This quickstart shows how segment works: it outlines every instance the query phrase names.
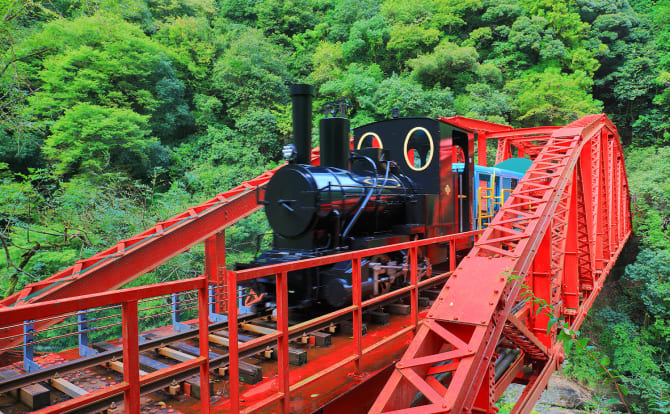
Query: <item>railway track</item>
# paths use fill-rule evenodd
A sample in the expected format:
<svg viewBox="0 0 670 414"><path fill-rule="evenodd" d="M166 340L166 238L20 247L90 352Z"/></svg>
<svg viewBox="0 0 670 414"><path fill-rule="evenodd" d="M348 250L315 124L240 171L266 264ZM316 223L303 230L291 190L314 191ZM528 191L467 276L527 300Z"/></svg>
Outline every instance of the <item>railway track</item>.
<svg viewBox="0 0 670 414"><path fill-rule="evenodd" d="M37 409L83 395L123 381L123 350L118 341L93 343L91 347L98 353L70 360L57 354L48 355L39 359L47 365L36 371L20 374L17 363L10 370L0 368L0 392L6 396L0 402L13 413ZM336 318L315 323L300 316L289 324L290 329L307 324L308 329L290 334L289 361L291 368L308 373L310 364L323 365L325 356L351 346L353 327L350 313ZM198 357L198 327L196 323L184 323L189 329L177 333L170 327L155 329L140 335L139 352L140 375L156 371ZM199 368L194 366L140 388L146 412L173 412L193 403L191 398L200 399ZM228 321L209 324L209 362L211 403L225 402L228 392ZM381 301L364 310L363 334L383 336L409 324L410 305L405 304L411 295L404 294ZM239 352L241 383L249 388L273 377L277 371L277 345L259 344ZM263 312L237 316L239 345L276 332L277 325L272 316L272 308ZM119 394L97 400L93 403L68 412L86 413L106 411L113 412L122 405L123 395ZM437 296L445 278L440 278L436 282L423 285L420 289L419 310L425 311Z"/></svg>

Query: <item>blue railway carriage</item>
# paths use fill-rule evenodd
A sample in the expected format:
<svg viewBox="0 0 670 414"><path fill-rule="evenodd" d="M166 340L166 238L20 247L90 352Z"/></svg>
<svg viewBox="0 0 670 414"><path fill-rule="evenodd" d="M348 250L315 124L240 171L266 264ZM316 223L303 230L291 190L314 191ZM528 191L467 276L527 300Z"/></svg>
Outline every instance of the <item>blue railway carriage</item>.
<svg viewBox="0 0 670 414"><path fill-rule="evenodd" d="M472 223L477 230L488 226L495 215L500 209L532 163L531 160L523 158L511 158L493 167L486 167L478 165L474 165L474 192L475 196L472 205ZM463 163L453 163L452 170L459 175L463 174L465 166Z"/></svg>

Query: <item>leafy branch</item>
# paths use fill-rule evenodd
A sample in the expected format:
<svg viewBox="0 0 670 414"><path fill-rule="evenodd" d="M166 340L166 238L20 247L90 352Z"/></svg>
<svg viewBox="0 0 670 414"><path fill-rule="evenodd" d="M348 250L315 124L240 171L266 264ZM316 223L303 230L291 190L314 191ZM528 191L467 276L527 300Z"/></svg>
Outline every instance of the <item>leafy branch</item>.
<svg viewBox="0 0 670 414"><path fill-rule="evenodd" d="M548 336L555 326L558 332L557 336L557 340L563 342L566 352L570 349L573 343L585 353L591 359L599 365L599 366L611 380L616 389L620 399L629 414L632 414L624 398L628 393L626 387L617 383L616 379L611 370L607 369L606 365L610 364L606 356L600 360L591 352L587 348L588 338L577 339L581 333L572 329L567 321L556 310L555 306L549 303L544 299L537 297L528 285L521 283L521 288L520 297L524 300L528 300L537 306L536 315L543 314L549 318L547 326L547 332ZM508 270L501 273L501 275L506 276L509 281L520 280L522 276L514 273L513 271ZM611 404L618 401L615 399L611 399L605 402Z"/></svg>

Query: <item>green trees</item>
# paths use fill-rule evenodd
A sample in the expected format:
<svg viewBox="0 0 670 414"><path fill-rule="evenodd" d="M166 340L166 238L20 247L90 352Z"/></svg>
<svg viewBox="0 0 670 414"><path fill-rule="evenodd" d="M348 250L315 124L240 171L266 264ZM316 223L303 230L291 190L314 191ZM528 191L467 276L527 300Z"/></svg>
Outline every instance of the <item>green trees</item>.
<svg viewBox="0 0 670 414"><path fill-rule="evenodd" d="M48 160L53 161L56 173L67 176L83 173L99 174L105 171L115 170L125 172L132 176L139 177L148 159L147 154L151 145L157 143L157 139L149 137L150 132L148 118L130 110L80 103L67 110L64 115L55 122L52 128L52 133L46 141L43 150Z"/></svg>
<svg viewBox="0 0 670 414"><path fill-rule="evenodd" d="M626 160L630 189L634 199L634 208L637 212L634 219L634 232L631 249L640 249L634 261L626 266L622 276L608 288L616 290L599 305L586 327L586 331L596 338L602 353L609 356L611 363L610 368L615 371L620 381L628 387L631 401L638 407L637 412L663 412L654 410L661 406L670 392L670 379L667 373L667 359L670 354L670 347L667 340L670 330L670 233L667 223L670 219L670 147L629 147L626 153ZM576 361L571 364L571 371L579 373L580 369Z"/></svg>
<svg viewBox="0 0 670 414"><path fill-rule="evenodd" d="M80 103L133 110L137 114L149 116L154 135L165 141L179 138L192 123L187 104L184 100L185 85L178 78L165 49L159 44L150 39L136 27L125 22L114 16L97 14L91 17L81 17L68 22L57 21L49 24L42 35L35 38L34 42L55 44L54 39L47 34L68 42L70 46L52 54L42 62L43 67L36 75L34 83L42 89L30 98L31 107L38 119L54 121L58 119L68 109ZM114 36L108 36L108 32L113 30Z"/></svg>
<svg viewBox="0 0 670 414"><path fill-rule="evenodd" d="M444 41L434 49L433 53L416 58L408 61L408 65L413 69L412 76L420 83L428 87L433 87L437 85L444 87L449 87L459 90L463 90L465 86L475 81L475 75L479 66L478 61L479 56L474 47L461 47L449 41Z"/></svg>
<svg viewBox="0 0 670 414"><path fill-rule="evenodd" d="M289 99L286 92L286 85L290 77L285 62L286 58L281 48L267 40L260 31L253 29L240 28L231 30L227 37L226 50L217 60L214 66L211 80L212 88L220 99L230 116L234 119L254 107L275 107L283 103L287 103Z"/></svg>
<svg viewBox="0 0 670 414"><path fill-rule="evenodd" d="M289 140L291 120L287 84L305 81L316 85L315 109L326 100L348 98L353 126L387 118L394 106L405 116L446 116L457 114L518 126L566 123L588 113L606 112L615 122L625 143L635 145L627 153L631 186L642 214L635 221L644 251L622 281L642 299L628 304L636 310L625 319L603 315L607 326L636 330L639 349L652 349L654 364L669 353L666 345L653 339L668 333L666 312L647 305L660 300L666 286L648 275L664 272L664 252L670 251L667 164L670 131L670 1L624 0L533 1L529 0L341 0L233 0L23 1L0 1L0 234L9 254L0 255L0 289L16 289L112 242L123 232L133 232L157 218L163 218L278 164L281 145ZM262 218L254 217L228 237L238 248L239 257L252 257L256 243L253 229L265 229ZM195 252L183 266L192 270L202 255ZM669 379L665 372L647 371L661 382ZM162 278L171 273L158 272L149 277ZM613 344L622 338L602 336ZM650 323L646 326L637 316L643 314ZM623 316L627 308L611 310ZM86 220L71 220L80 213Z"/></svg>
<svg viewBox="0 0 670 414"><path fill-rule="evenodd" d="M548 68L543 73L528 72L522 75L519 79L508 82L506 88L516 96L515 103L515 112L519 121L528 126L565 124L577 119L582 116L589 114L602 112L602 104L586 92L592 81L581 72L570 75L563 74L556 68Z"/></svg>

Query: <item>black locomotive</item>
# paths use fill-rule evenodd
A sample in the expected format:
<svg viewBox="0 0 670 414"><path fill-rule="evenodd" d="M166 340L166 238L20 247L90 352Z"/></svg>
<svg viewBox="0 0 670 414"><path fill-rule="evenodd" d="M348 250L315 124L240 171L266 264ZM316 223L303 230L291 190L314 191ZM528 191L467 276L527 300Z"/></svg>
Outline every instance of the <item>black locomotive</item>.
<svg viewBox="0 0 670 414"><path fill-rule="evenodd" d="M309 85L292 85L294 143L284 148L284 155L291 160L270 179L262 201L269 223L273 230L273 249L263 253L253 262L239 267L252 267L304 259L354 249L361 249L470 230L473 186L472 171L473 142L465 132L437 119L420 117L388 119L354 129L352 150L349 121L346 117L346 106L340 101L320 121L320 165L310 165L313 88ZM311 308L316 306L341 307L351 302L351 262L342 262L331 266L288 273L289 306L296 308ZM362 262L362 289L365 296L375 295L406 284L409 278L407 259L403 251L398 253L368 258ZM444 264L448 256L448 246L432 246L419 254L421 272L430 272L432 266ZM265 301L274 302L274 279L255 280L253 288L258 292L266 292ZM461 172L451 172L457 146L466 159Z"/></svg>

